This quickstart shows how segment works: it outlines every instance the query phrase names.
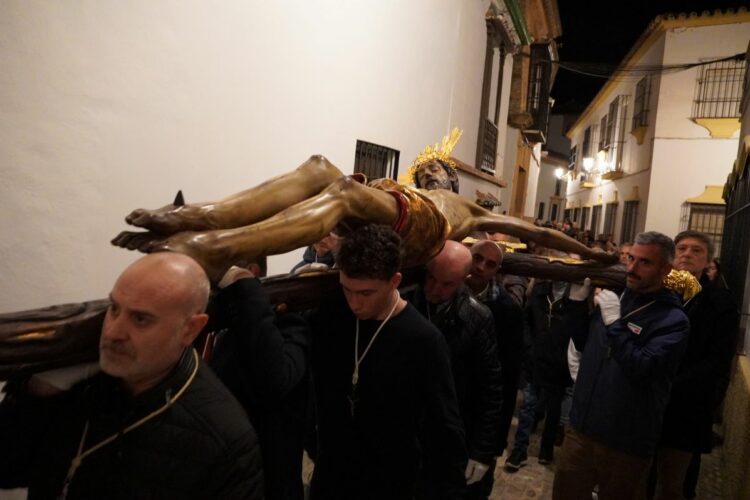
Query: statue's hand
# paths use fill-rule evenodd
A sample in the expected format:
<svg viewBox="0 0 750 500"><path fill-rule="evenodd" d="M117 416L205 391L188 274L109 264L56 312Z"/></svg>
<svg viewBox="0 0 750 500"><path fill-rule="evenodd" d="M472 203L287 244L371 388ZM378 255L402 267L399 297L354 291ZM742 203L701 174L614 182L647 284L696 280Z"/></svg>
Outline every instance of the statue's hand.
<svg viewBox="0 0 750 500"><path fill-rule="evenodd" d="M597 261L608 265L615 264L619 262L619 255L615 252L607 252L603 250L598 248L592 249L593 255L590 257Z"/></svg>

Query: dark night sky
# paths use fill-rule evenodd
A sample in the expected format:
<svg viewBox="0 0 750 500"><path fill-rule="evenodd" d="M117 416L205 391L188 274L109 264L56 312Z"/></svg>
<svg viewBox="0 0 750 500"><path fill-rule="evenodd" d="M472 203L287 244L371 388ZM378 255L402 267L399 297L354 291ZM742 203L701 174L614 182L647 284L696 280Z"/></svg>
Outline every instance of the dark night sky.
<svg viewBox="0 0 750 500"><path fill-rule="evenodd" d="M563 45L559 48L560 62L576 62L618 64L657 14L675 13L732 8L736 9L748 2L723 0L631 0L627 2L616 2L584 0L557 0L562 23L563 34L557 41ZM562 68L558 71L551 95L556 99L555 109L561 106L573 107L571 101L576 101L582 109L590 102L606 80L572 73Z"/></svg>

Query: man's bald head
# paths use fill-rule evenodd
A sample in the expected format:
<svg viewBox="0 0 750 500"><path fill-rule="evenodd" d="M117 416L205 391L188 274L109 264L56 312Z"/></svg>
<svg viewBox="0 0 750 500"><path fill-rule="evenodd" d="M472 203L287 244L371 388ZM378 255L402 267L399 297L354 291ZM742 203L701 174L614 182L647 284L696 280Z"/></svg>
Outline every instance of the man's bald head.
<svg viewBox="0 0 750 500"><path fill-rule="evenodd" d="M427 275L424 288L427 301L433 303L442 303L452 300L470 271L472 263L471 251L460 243L449 240L439 254L427 263Z"/></svg>
<svg viewBox="0 0 750 500"><path fill-rule="evenodd" d="M487 240L483 240L474 244L471 249L472 259L472 263L471 272L466 281L468 286L476 293L481 292L496 275L502 263L503 257L503 252L499 245L493 241Z"/></svg>
<svg viewBox="0 0 750 500"><path fill-rule="evenodd" d="M100 364L103 372L122 379L126 386L135 394L145 391L162 381L178 362L183 353L192 343L208 320L205 310L210 289L208 279L202 268L191 258L181 254L165 252L147 255L131 265L120 275L110 294L110 304L104 321L100 343Z"/></svg>
<svg viewBox="0 0 750 500"><path fill-rule="evenodd" d="M205 312L210 292L210 282L205 272L197 262L187 255L171 252L160 252L146 255L135 262L123 271L118 280L131 280L140 281L142 285L149 285L154 287L154 292L162 294L184 307L186 314L195 314Z"/></svg>
<svg viewBox="0 0 750 500"><path fill-rule="evenodd" d="M480 240L472 246L470 251L472 255L479 253L483 254L488 253L494 257L497 260L498 264L501 263L504 254L502 249L498 244L491 240Z"/></svg>

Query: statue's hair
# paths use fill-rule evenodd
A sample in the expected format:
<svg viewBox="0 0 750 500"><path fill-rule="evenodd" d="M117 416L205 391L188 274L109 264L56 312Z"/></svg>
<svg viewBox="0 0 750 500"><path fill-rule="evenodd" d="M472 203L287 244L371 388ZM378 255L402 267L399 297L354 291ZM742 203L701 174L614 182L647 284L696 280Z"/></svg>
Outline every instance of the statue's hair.
<svg viewBox="0 0 750 500"><path fill-rule="evenodd" d="M704 233L698 231L692 230L686 230L681 232L675 237L674 242L676 246L680 241L686 238L691 238L696 239L700 241L706 246L707 252L707 256L709 263L713 258L715 250L714 244L710 237Z"/></svg>
<svg viewBox="0 0 750 500"><path fill-rule="evenodd" d="M670 263L673 261L675 253L675 245L672 239L661 233L653 231L639 233L635 238L634 243L640 245L656 245L660 247L663 261L665 263Z"/></svg>
<svg viewBox="0 0 750 500"><path fill-rule="evenodd" d="M389 280L398 272L401 266L402 259L401 238L394 230L387 226L375 224L368 224L357 229L346 235L336 256L337 267L348 277L358 279L374 279Z"/></svg>

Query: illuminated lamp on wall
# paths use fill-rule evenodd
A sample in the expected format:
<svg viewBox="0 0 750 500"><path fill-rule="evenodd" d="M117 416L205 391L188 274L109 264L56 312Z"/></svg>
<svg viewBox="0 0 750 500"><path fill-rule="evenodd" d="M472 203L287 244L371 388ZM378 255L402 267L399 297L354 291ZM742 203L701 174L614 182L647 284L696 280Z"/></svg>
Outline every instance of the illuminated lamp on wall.
<svg viewBox="0 0 750 500"><path fill-rule="evenodd" d="M562 167L559 167L554 170L554 174L557 179L562 179L566 172L565 171Z"/></svg>
<svg viewBox="0 0 750 500"><path fill-rule="evenodd" d="M594 159L591 157L584 157L582 163L583 167L586 172L590 172L594 165Z"/></svg>

